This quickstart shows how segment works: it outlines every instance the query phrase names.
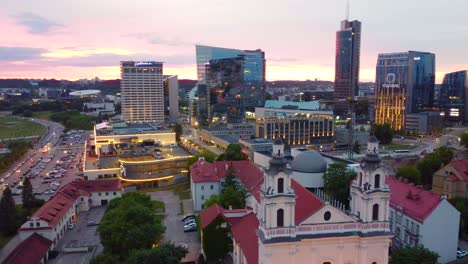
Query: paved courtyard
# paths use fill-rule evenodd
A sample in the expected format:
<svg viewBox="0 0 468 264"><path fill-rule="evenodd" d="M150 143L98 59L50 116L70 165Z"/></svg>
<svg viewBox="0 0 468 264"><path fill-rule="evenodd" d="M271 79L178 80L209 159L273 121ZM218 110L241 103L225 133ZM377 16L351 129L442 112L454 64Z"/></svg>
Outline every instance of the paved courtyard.
<svg viewBox="0 0 468 264"><path fill-rule="evenodd" d="M164 235L164 242L171 242L177 245L182 245L188 248L189 253L187 255L182 261L184 262L195 261L197 260L201 251L200 240L197 232L184 233L183 228L182 215L179 215L180 211L180 201L178 196L172 191L160 191L148 193L153 200L159 200L165 203L165 210L166 216L164 220L164 224L166 227L166 231ZM184 199L184 209L185 213L192 213L193 209L190 205L192 204L185 201Z"/></svg>

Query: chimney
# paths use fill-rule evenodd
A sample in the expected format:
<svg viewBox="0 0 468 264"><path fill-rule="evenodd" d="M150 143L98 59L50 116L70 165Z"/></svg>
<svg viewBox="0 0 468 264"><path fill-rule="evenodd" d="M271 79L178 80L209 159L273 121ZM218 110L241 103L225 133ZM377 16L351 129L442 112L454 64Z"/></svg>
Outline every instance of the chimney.
<svg viewBox="0 0 468 264"><path fill-rule="evenodd" d="M229 209L229 210L233 210L232 206L230 204Z"/></svg>
<svg viewBox="0 0 468 264"><path fill-rule="evenodd" d="M225 167L226 172L228 169L228 164L226 162Z"/></svg>
<svg viewBox="0 0 468 264"><path fill-rule="evenodd" d="M215 165L214 169L214 173L217 174L217 167Z"/></svg>
<svg viewBox="0 0 468 264"><path fill-rule="evenodd" d="M203 160L204 162L205 158L203 157L199 157L198 160Z"/></svg>

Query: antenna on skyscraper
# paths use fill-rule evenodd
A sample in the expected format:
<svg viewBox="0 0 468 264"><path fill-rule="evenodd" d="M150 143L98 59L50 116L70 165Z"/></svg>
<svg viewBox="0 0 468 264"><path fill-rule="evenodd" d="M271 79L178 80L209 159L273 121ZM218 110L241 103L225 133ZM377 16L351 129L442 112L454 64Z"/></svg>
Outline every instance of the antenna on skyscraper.
<svg viewBox="0 0 468 264"><path fill-rule="evenodd" d="M349 20L349 14L350 4L350 0L346 0L346 16L345 18L348 22Z"/></svg>

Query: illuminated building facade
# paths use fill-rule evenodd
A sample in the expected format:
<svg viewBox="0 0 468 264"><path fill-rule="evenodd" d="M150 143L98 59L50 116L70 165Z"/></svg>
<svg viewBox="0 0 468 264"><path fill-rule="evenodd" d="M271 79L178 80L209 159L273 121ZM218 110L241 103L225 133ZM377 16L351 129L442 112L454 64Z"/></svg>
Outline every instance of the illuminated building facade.
<svg viewBox="0 0 468 264"><path fill-rule="evenodd" d="M325 111L307 110L289 107L290 108L256 108L255 112L256 118L256 138L273 139L280 138L289 145L314 145L321 146L332 145L334 141L334 124L332 111Z"/></svg>
<svg viewBox="0 0 468 264"><path fill-rule="evenodd" d="M434 95L435 69L435 55L430 53L424 52L408 51L410 52L379 54L376 68L375 111L375 123L380 124L388 123L393 128L399 130L405 128L405 120L406 114L411 114L421 112L427 107L432 107L432 103Z"/></svg>
<svg viewBox="0 0 468 264"><path fill-rule="evenodd" d="M452 122L468 122L468 71L464 70L466 71L461 71L449 73L445 75L443 81L440 93L439 102L440 108L444 111L445 115L445 119Z"/></svg>
<svg viewBox="0 0 468 264"><path fill-rule="evenodd" d="M173 121L177 120L179 117L179 104L178 102L179 98L179 94L178 75L173 75L171 76L163 76L164 98L164 111L165 119Z"/></svg>
<svg viewBox="0 0 468 264"><path fill-rule="evenodd" d="M335 71L335 77L334 94L335 100L343 100L339 102L336 102L334 107L335 113L339 114L348 113L349 103L345 101L343 101L349 97L353 97L358 95L359 85L360 52L361 32L361 22L357 20L351 21L345 20L341 22L341 28L336 34Z"/></svg>
<svg viewBox="0 0 468 264"><path fill-rule="evenodd" d="M121 61L121 105L123 118L126 122L133 123L164 123L164 103L163 99L164 95L163 82L163 65L161 62L149 61Z"/></svg>

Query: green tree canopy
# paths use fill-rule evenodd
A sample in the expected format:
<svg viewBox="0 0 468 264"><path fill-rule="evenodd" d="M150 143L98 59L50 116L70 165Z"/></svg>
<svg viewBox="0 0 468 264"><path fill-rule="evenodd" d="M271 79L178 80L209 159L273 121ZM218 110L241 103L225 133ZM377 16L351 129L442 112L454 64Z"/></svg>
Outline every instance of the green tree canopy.
<svg viewBox="0 0 468 264"><path fill-rule="evenodd" d="M104 249L104 253L118 256L123 260L129 256L130 251L137 249L151 249L152 245L160 241L165 229L161 222L161 218L155 214L155 206L150 199L148 195L136 192L125 193L121 198L113 199L109 205L98 229Z"/></svg>
<svg viewBox="0 0 468 264"><path fill-rule="evenodd" d="M420 246L413 248L401 248L397 250L393 251L389 264L437 264L438 257L440 256L436 253Z"/></svg>
<svg viewBox="0 0 468 264"><path fill-rule="evenodd" d="M417 167L414 165L403 165L397 170L396 174L398 177L402 177L408 179L409 181L419 185L421 182L421 174Z"/></svg>
<svg viewBox="0 0 468 264"><path fill-rule="evenodd" d="M231 207L233 208L231 209L240 209L245 208L245 204L246 194L245 190L243 188L237 189L231 186L226 186L228 187L225 187L220 197L220 203L222 207L227 209Z"/></svg>
<svg viewBox="0 0 468 264"><path fill-rule="evenodd" d="M217 160L235 161L238 160L246 160L248 157L248 155L242 152L242 148L240 144L230 144L227 148L225 152L220 155Z"/></svg>
<svg viewBox="0 0 468 264"><path fill-rule="evenodd" d="M383 144L389 144L392 142L394 133L390 125L391 124L384 124L378 125L380 124L374 124L372 127L371 133Z"/></svg>
<svg viewBox="0 0 468 264"><path fill-rule="evenodd" d="M447 164L451 162L454 156L454 153L452 149L445 147L439 147L434 150L434 153L439 157L441 164L447 165Z"/></svg>
<svg viewBox="0 0 468 264"><path fill-rule="evenodd" d="M460 144L466 148L468 148L468 132L464 132L461 136L460 140Z"/></svg>
<svg viewBox="0 0 468 264"><path fill-rule="evenodd" d="M221 203L220 196L218 195L211 195L211 197L207 200L204 202L204 208L207 208L213 205L213 204L217 204L220 205Z"/></svg>
<svg viewBox="0 0 468 264"><path fill-rule="evenodd" d="M336 163L331 165L330 165L323 177L324 183L324 190L330 197L339 201L349 207L350 186L351 182L357 174L352 171L347 169L345 163Z"/></svg>
<svg viewBox="0 0 468 264"><path fill-rule="evenodd" d="M458 197L460 198L454 198L449 200L452 205L460 212L460 219L459 236L461 237L468 236L468 198L464 198Z"/></svg>
<svg viewBox="0 0 468 264"><path fill-rule="evenodd" d="M15 233L17 227L15 222L16 220L16 213L15 204L10 187L6 187L3 192L2 197L0 201L0 231L3 235L7 236L11 235Z"/></svg>
<svg viewBox="0 0 468 264"><path fill-rule="evenodd" d="M427 185L432 185L432 175L439 169L444 165L448 164L453 158L454 154L452 150L446 147L440 147L436 149L435 148L434 152L428 154L422 159L417 163L417 167L421 174L422 184Z"/></svg>
<svg viewBox="0 0 468 264"><path fill-rule="evenodd" d="M173 130L176 134L176 141L179 142L180 140L180 138L183 132L183 128L181 124L179 123L175 123Z"/></svg>
<svg viewBox="0 0 468 264"><path fill-rule="evenodd" d="M23 206L26 208L31 208L35 207L35 200L36 200L33 194L33 189L29 178L26 178L23 182L22 198Z"/></svg>
<svg viewBox="0 0 468 264"><path fill-rule="evenodd" d="M188 253L187 249L181 246L177 246L173 244L164 244L156 248L150 249L146 249L138 250L131 252L130 256L125 263L128 264L151 264L156 263L173 264L177 264L181 263L182 258Z"/></svg>
<svg viewBox="0 0 468 264"><path fill-rule="evenodd" d="M214 261L219 259L225 256L229 251L229 237L228 239L229 228L222 217L218 217L203 230L203 237L202 244L204 252L208 259Z"/></svg>

